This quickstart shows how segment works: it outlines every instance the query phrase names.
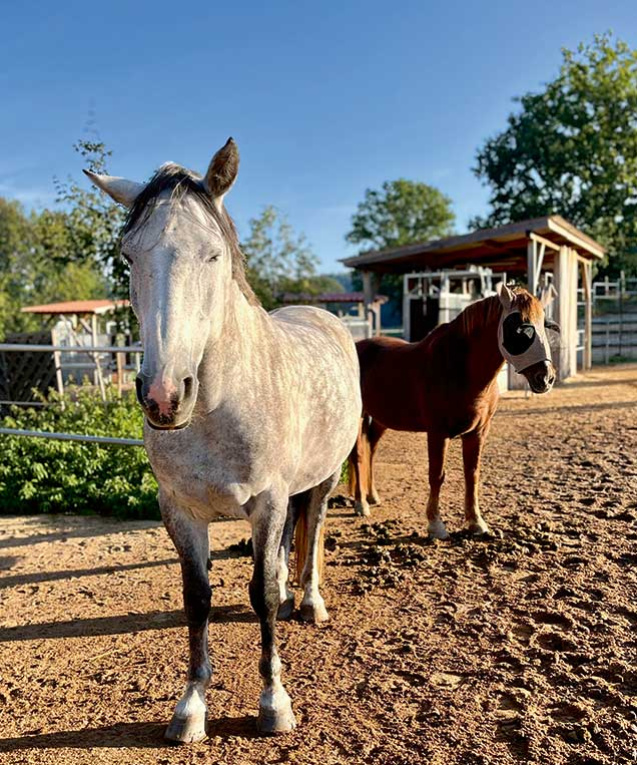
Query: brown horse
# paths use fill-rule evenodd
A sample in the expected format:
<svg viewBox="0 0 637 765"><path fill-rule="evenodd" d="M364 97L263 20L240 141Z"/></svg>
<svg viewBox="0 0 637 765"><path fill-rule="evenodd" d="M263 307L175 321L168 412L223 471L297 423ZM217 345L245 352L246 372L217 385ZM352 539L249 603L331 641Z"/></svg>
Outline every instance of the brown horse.
<svg viewBox="0 0 637 765"><path fill-rule="evenodd" d="M361 372L363 414L358 440L350 456L350 487L355 496L356 513L369 516L369 504L379 504L373 471L373 458L380 439L387 429L427 432L430 492L427 507L428 531L431 536L444 540L448 534L439 512L439 495L445 477L444 465L448 439L460 436L462 440L465 482L465 517L470 531L476 534L488 533L488 528L480 513L478 498L480 456L498 401L497 376L505 360L526 377L532 390L537 393L549 392L556 378L545 327L559 332L559 326L545 318L543 304L525 290L500 284L496 295L471 304L456 319L435 329L420 342L410 343L394 338L380 337L357 342Z"/></svg>

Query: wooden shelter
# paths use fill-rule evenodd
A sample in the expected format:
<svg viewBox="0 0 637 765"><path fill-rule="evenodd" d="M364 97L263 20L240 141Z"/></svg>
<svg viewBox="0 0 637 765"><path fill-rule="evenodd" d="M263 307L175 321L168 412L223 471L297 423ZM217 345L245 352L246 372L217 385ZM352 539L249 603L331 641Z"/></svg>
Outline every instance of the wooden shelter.
<svg viewBox="0 0 637 765"><path fill-rule="evenodd" d="M578 289L581 281L584 309L583 367L588 370L592 363L592 265L603 258L605 248L558 215L544 217L508 224L497 228L480 230L435 241L364 253L341 261L347 266L361 271L366 300L371 300L375 292L374 277L387 273L398 274L419 270L423 271L465 267L472 264L491 268L494 273L502 273L525 280L531 292L536 295L541 287L552 283L558 291L552 315L562 328L559 356L556 360L560 379L571 377L577 370L578 326Z"/></svg>
<svg viewBox="0 0 637 765"><path fill-rule="evenodd" d="M94 347L112 345L109 326L116 311L130 308L129 300L93 299L85 299L22 307L21 312L42 316L44 326L50 327L52 345L68 347L67 351L58 351L54 353L58 378L58 389L62 391L65 379L81 380L86 376L92 374L94 384L104 390L104 372L110 361L110 354L81 350L86 346ZM116 354L118 381L122 379L122 355Z"/></svg>

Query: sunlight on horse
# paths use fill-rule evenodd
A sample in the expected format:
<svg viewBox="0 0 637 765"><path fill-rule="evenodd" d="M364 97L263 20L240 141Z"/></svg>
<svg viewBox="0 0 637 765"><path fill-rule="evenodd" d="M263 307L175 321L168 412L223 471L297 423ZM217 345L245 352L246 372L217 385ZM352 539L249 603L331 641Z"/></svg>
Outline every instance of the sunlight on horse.
<svg viewBox="0 0 637 765"><path fill-rule="evenodd" d="M160 488L159 499L163 520L179 553L190 642L190 666L186 691L178 704L165 736L184 743L205 737L206 711L205 692L211 678L207 634L211 595L207 567L209 554L208 523L218 515L247 518L252 527L254 567L249 596L261 623L262 655L259 667L263 681L258 720L259 730L269 733L290 731L295 725L290 699L281 682L281 663L276 646L275 623L277 615L290 617L295 599L288 582L288 559L295 521L308 537L298 544L305 551L300 579L304 591L300 616L318 622L328 617L319 588L322 530L329 495L356 438L361 409L358 363L352 337L337 317L317 308L297 306L266 314L248 284L235 230L222 202L237 176L239 155L231 138L212 160L204 178L174 164L163 165L147 185L87 172L97 186L130 209L122 240L122 253L130 265L131 304L138 318L145 352L136 392L146 415L144 441Z"/></svg>

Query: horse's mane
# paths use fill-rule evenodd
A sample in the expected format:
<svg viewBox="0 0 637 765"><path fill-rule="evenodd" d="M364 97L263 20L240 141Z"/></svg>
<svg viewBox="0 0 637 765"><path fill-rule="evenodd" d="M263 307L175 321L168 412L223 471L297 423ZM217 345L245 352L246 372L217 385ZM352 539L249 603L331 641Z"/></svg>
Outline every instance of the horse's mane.
<svg viewBox="0 0 637 765"><path fill-rule="evenodd" d="M470 304L452 321L457 324L463 335L467 336L472 335L493 323L499 321L501 315L502 307L499 296L495 295L480 300Z"/></svg>
<svg viewBox="0 0 637 765"><path fill-rule="evenodd" d="M502 306L498 295L494 295L475 302L466 307L455 320L463 334L470 335L494 322L499 321L501 314ZM519 311L523 321L534 323L541 319L541 303L522 287L514 287L513 291L515 298L515 309Z"/></svg>
<svg viewBox="0 0 637 765"><path fill-rule="evenodd" d="M165 191L170 191L170 203L178 203L187 195L195 198L220 230L230 249L232 260L232 274L249 303L253 305L261 305L259 300L248 283L245 271L245 260L240 248L236 229L232 220L226 211L218 208L204 186L202 177L174 163L168 163L161 166L135 200L128 212L123 229L122 234L130 232L134 226L146 223L156 206L160 195Z"/></svg>

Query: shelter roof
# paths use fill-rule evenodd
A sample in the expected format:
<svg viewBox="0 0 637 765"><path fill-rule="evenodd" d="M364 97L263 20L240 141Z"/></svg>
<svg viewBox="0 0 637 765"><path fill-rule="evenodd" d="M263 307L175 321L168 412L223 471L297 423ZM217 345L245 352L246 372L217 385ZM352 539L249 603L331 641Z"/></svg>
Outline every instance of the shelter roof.
<svg viewBox="0 0 637 765"><path fill-rule="evenodd" d="M111 312L119 308L128 307L130 304L128 300L92 299L94 300L77 300L23 307L20 312L46 315L81 314L103 314Z"/></svg>
<svg viewBox="0 0 637 765"><path fill-rule="evenodd" d="M439 240L368 252L340 260L348 267L385 273L404 273L409 271L460 266L470 263L491 267L495 271L525 271L527 267L526 251L529 233L533 233L551 241L557 246L566 245L576 250L581 257L591 260L601 259L606 251L600 244L558 215L552 215L513 223L495 228L478 230L464 235L447 237ZM548 266L554 254L547 252L545 262Z"/></svg>
<svg viewBox="0 0 637 765"><path fill-rule="evenodd" d="M293 293L285 293L282 299L284 303L297 303L300 301L314 303L365 303L364 292L339 292L337 293L323 293L316 295ZM374 301L382 304L388 301L388 297L383 295L376 295Z"/></svg>

